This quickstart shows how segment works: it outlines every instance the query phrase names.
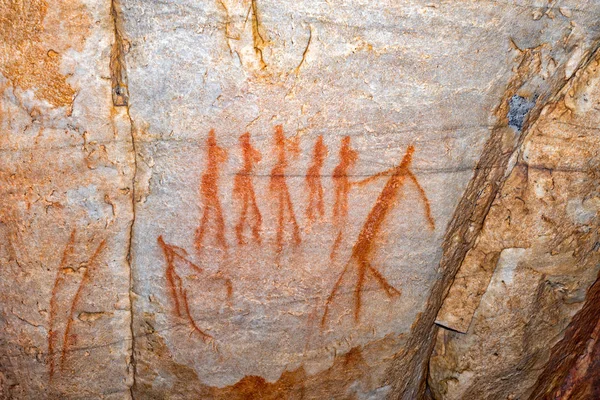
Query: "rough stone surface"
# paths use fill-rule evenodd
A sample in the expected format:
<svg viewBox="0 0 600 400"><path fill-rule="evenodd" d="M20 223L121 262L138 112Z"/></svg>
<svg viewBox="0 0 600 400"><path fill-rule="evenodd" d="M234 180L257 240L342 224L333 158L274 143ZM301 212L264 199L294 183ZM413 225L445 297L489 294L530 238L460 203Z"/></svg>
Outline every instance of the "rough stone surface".
<svg viewBox="0 0 600 400"><path fill-rule="evenodd" d="M114 32L109 3L94 1L34 1L4 1L0 3L0 306L0 397L9 399L76 398L128 398L132 382L129 362L131 355L131 313L128 254L129 228L132 221L133 158L128 120L112 107L109 58Z"/></svg>
<svg viewBox="0 0 600 400"><path fill-rule="evenodd" d="M430 367L430 383L436 398L453 399L476 398L527 398L544 365L548 362L551 348L563 335L574 314L581 308L589 287L596 279L600 265L599 241L600 177L600 137L596 128L600 120L600 58L596 58L565 90L562 99L545 107L522 147L512 171L491 207L481 232L462 264L438 317L438 322L456 331L440 330ZM585 324L594 328L596 321L588 319Z"/></svg>
<svg viewBox="0 0 600 400"><path fill-rule="evenodd" d="M595 1L527 1L495 2L314 0L292 3L269 0L164 1L152 0L10 0L0 5L0 398L345 399L421 398L425 396L428 366L430 391L438 398L455 398L461 393L483 394L504 370L485 365L484 355L512 330L511 348L499 356L523 370L512 390L550 392L550 379L539 372L561 352L549 353L577 312L597 272L597 139L590 58L598 45L600 4ZM470 393L468 369L453 359L470 350L482 391ZM437 333L437 323L467 334ZM558 100L567 81L571 92ZM437 334L436 353L428 365Z"/></svg>

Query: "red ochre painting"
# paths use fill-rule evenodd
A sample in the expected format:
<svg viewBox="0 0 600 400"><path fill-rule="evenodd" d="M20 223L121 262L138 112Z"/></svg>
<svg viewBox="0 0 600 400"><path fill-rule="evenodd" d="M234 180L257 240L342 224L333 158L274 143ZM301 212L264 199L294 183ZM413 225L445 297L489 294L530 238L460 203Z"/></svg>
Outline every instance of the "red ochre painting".
<svg viewBox="0 0 600 400"><path fill-rule="evenodd" d="M352 172L359 159L359 154L352 146L350 136L341 137L336 165L328 176L323 173L329 153L322 136L318 136L312 148L311 161L303 177L306 208L304 214L306 227L318 222L330 223L334 233L329 259L332 267L340 266L335 282L320 307L320 328L324 330L331 318L332 306L337 300L344 279L353 276L351 309L354 322L359 324L362 311L365 285L371 279L388 298L401 297L401 289L391 284L373 261L374 251L384 222L401 199L408 179L411 188L416 191L424 211L424 223L430 231L434 231L435 223L427 195L411 168L415 146L409 145L398 165L360 180L352 180ZM262 154L253 146L250 132L243 133L238 139L242 162L233 176L232 196L237 205L234 209L234 242L241 248L251 242L263 249L273 245L274 263L278 266L283 252L287 245L294 249L302 245L303 235L310 234L310 230L302 231L288 184L290 161L299 151L298 138L287 138L281 125L276 125L273 131L272 139L273 165L268 176L269 182L263 205L258 202L254 179L260 175L257 171L263 159ZM201 218L195 236L196 249L200 254L206 241L226 251L229 247L220 191L221 166L228 158L227 150L219 146L215 130L210 130L206 142L205 167L201 174L200 190ZM160 235L157 239L166 263L165 276L175 316L182 320L205 342L214 339L195 321L190 308L190 293L184 284L185 276L177 269L187 269L196 274L207 274L184 249L169 243ZM339 264L334 262L338 257L338 250L347 230L351 190L379 181L384 182L382 189L371 207L353 244L348 259ZM262 209L273 211L273 240L265 240ZM327 210L323 179L332 179L333 192L331 209ZM227 291L227 297L231 301L236 281L220 277L218 273L212 278L221 280ZM65 258L72 251L67 244Z"/></svg>
<svg viewBox="0 0 600 400"><path fill-rule="evenodd" d="M74 320L82 305L85 288L91 284L96 270L99 266L99 261L106 244L104 240L99 243L87 261L83 263L77 263L73 260L75 255L76 229L72 231L63 251L60 263L57 268L50 301L48 340L49 376L51 382L58 372L63 372L66 368L71 348L76 344L76 335L72 333ZM74 295L66 301L57 301L73 284L77 287Z"/></svg>

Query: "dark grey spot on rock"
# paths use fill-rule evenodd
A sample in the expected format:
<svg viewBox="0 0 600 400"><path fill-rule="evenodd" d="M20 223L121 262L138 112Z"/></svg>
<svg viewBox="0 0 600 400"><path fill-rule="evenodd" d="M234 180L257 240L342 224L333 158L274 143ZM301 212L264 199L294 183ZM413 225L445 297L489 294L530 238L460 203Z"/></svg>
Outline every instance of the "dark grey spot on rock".
<svg viewBox="0 0 600 400"><path fill-rule="evenodd" d="M509 101L508 121L508 125L518 131L521 131L524 123L525 118L530 110L534 107L537 97L537 96L530 100L520 96L514 94Z"/></svg>

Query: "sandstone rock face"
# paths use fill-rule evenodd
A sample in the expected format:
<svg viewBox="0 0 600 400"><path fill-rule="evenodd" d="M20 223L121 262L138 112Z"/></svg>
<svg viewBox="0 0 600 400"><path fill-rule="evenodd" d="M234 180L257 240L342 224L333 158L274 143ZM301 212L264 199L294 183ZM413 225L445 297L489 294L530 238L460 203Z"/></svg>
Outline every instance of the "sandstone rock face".
<svg viewBox="0 0 600 400"><path fill-rule="evenodd" d="M0 397L14 399L65 398L125 398L132 383L129 361L131 357L131 310L128 255L129 227L132 221L133 157L127 120L112 105L109 58L114 32L109 3L35 0L2 2L0 6L0 128L0 282L1 304L0 331Z"/></svg>
<svg viewBox="0 0 600 400"><path fill-rule="evenodd" d="M588 288L596 280L600 263L599 243L600 177L600 136L595 128L600 121L597 106L600 102L600 58L595 58L585 70L566 87L561 99L546 106L516 158L512 171L491 207L479 236L463 262L438 317L438 322L456 331L440 330L431 364L430 382L437 398L459 399L470 398L527 398L544 365L548 362L551 348L562 336L573 315L581 308Z"/></svg>
<svg viewBox="0 0 600 400"><path fill-rule="evenodd" d="M578 310L598 271L598 148L595 73L600 3L565 0L559 4L406 1L377 3L332 0L291 3L267 0L172 1L20 0L0 4L0 153L0 280L2 300L0 324L0 398L162 398L416 399L429 392L438 399L530 394L555 345ZM513 377L509 369L517 369L519 384L498 385L496 380ZM436 322L465 334L437 331ZM495 350L505 366L487 362ZM459 267L460 271L439 314L441 304ZM436 345L426 391L429 356Z"/></svg>

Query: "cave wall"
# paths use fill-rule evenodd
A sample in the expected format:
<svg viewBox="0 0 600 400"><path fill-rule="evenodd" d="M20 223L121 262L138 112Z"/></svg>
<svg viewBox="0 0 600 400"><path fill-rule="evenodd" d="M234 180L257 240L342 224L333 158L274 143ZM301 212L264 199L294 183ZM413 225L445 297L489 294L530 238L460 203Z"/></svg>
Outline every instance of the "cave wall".
<svg viewBox="0 0 600 400"><path fill-rule="evenodd" d="M545 371L567 348L583 355L582 342L596 333L571 334L598 271L598 154L596 77L599 3L592 1L535 2L424 2L303 1L294 4L263 0L175 1L17 0L0 4L0 351L0 398L54 398L271 398L275 399L500 398L552 392L557 381L571 379L573 368L556 377Z"/></svg>

